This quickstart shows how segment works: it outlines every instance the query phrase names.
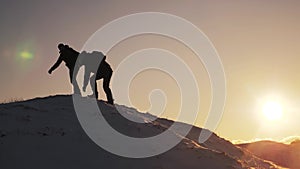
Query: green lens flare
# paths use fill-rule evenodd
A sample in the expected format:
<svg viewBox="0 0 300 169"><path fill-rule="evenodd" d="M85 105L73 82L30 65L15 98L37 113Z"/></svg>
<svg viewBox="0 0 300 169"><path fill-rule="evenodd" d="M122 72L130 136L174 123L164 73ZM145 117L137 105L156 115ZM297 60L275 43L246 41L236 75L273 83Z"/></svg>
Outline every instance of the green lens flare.
<svg viewBox="0 0 300 169"><path fill-rule="evenodd" d="M30 39L23 42L18 43L15 48L15 53L14 57L15 59L15 63L18 67L21 73L27 73L34 69L35 66L37 66L37 60L38 58L36 52L36 46L34 42L34 40L30 40Z"/></svg>
<svg viewBox="0 0 300 169"><path fill-rule="evenodd" d="M19 54L19 56L23 59L28 60L33 59L33 54L27 51L21 51Z"/></svg>

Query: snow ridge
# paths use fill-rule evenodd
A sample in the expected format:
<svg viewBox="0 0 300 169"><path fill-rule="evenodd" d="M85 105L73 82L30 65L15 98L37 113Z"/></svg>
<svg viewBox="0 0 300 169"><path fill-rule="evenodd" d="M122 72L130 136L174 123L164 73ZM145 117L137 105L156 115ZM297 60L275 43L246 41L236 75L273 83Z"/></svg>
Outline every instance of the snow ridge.
<svg viewBox="0 0 300 169"><path fill-rule="evenodd" d="M263 160L253 155L247 151L214 134L204 144L199 144L197 140L202 129L194 126L187 136L183 136L178 133L172 132L178 137L182 138L182 141L172 149L167 152L157 156L143 159L131 159L118 156L105 151L90 140L81 127L76 116L73 106L72 97L67 95L53 96L12 103L0 104L0 169L35 168L42 168L46 169L61 168L68 168L77 169L85 168L89 169L104 168L127 168L134 169L140 168L151 169L156 168L182 169L186 168L190 169L199 168L215 169L230 168L238 169L247 168L259 168L263 169L272 168L280 168L270 162ZM140 113L136 109L127 107L123 105L115 105L117 108L110 106L99 100L98 104L105 119L117 130L129 136L136 137L148 137L156 135L168 129L173 123L177 123L183 127L190 125L156 117L147 113ZM146 123L135 123L125 118L120 114L126 114L131 117Z"/></svg>

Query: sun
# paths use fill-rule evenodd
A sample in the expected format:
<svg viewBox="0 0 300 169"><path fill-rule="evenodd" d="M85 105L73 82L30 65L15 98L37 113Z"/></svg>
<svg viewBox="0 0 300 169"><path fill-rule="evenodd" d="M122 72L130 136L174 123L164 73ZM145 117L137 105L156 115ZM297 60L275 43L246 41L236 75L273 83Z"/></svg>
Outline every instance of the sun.
<svg viewBox="0 0 300 169"><path fill-rule="evenodd" d="M265 117L267 119L271 121L279 120L281 119L283 114L282 107L282 106L279 102L275 101L268 101L263 105L262 110L263 114Z"/></svg>

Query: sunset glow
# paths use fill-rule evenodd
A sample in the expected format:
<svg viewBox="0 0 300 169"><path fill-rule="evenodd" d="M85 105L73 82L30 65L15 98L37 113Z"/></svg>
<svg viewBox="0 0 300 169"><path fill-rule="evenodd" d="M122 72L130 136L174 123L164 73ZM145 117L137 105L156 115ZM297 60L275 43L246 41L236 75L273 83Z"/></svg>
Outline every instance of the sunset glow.
<svg viewBox="0 0 300 169"><path fill-rule="evenodd" d="M226 97L223 116L215 132L228 140L252 140L264 138L268 138L279 141L287 137L300 135L300 78L299 74L300 70L300 36L299 31L300 1L201 1L140 1L136 0L120 1L74 1L70 2L64 1L57 2L53 1L6 1L1 6L1 41L0 45L1 89L0 102L14 98L28 99L56 95L70 95L73 89L69 77L69 71L64 62L50 75L47 70L56 62L60 54L57 47L59 43L65 43L77 51L81 51L88 40L99 30L103 30L105 25L119 18L138 13L149 12L159 12L174 15L187 20L204 33L214 46L223 65L226 83ZM107 55L107 61L114 71L111 81L112 92L115 97L115 102L121 104L121 98L130 97L134 108L147 113L149 108L153 104L151 113L174 121L181 111L182 99L181 89L175 78L161 71L149 70L137 74L129 86L129 91L121 93L113 89L116 85L122 85L126 78L117 71L123 60L135 52L146 49L161 49L175 54L191 72L199 89L198 93L200 98L198 114L194 126L203 127L206 122L210 112L217 112L211 102L218 99L215 95L220 93L221 88L212 91L212 86L221 84L211 82L212 75L208 73L206 67L195 51L186 45L197 42L197 47L205 48L202 43L198 42L193 33L183 29L181 36L191 37L192 41L185 44L173 38L156 34L143 34L136 36L130 36L134 28L145 29L148 33L150 25L140 25L134 26L128 23L128 27L119 27L112 29L117 34L107 34L107 37L92 47ZM170 61L165 64L161 61L162 55L150 56L158 65L174 67L178 70L182 67L176 67ZM128 33L128 38L115 44L111 43L113 39L124 31ZM149 99L149 94L156 89L161 89L168 98L158 95ZM106 99L105 93L101 88L104 81L100 80L98 85L101 99ZM134 60L129 63L138 66L150 63L145 60L140 61ZM184 85L190 85L182 73L172 73L184 81ZM196 99L191 97L187 100L189 109L196 108L192 102ZM161 24L156 24L157 30L166 30ZM82 86L83 75L79 75L77 81ZM181 114L186 117L191 111ZM115 77L121 77L118 84ZM211 58L203 54L199 56ZM130 70L132 66L125 66ZM87 91L91 91L89 84ZM170 33L174 32L171 28Z"/></svg>
<svg viewBox="0 0 300 169"><path fill-rule="evenodd" d="M280 120L282 117L282 108L281 104L275 101L270 101L266 102L263 106L262 111L265 118L270 121Z"/></svg>

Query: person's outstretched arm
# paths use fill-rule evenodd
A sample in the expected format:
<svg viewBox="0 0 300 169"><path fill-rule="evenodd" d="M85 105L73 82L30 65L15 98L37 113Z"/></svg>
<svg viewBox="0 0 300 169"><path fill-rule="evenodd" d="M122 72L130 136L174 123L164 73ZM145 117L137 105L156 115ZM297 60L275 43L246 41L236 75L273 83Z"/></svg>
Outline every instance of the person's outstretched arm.
<svg viewBox="0 0 300 169"><path fill-rule="evenodd" d="M51 74L52 72L53 71L61 64L63 60L62 61L61 57L59 57L55 64L48 70L48 73Z"/></svg>

